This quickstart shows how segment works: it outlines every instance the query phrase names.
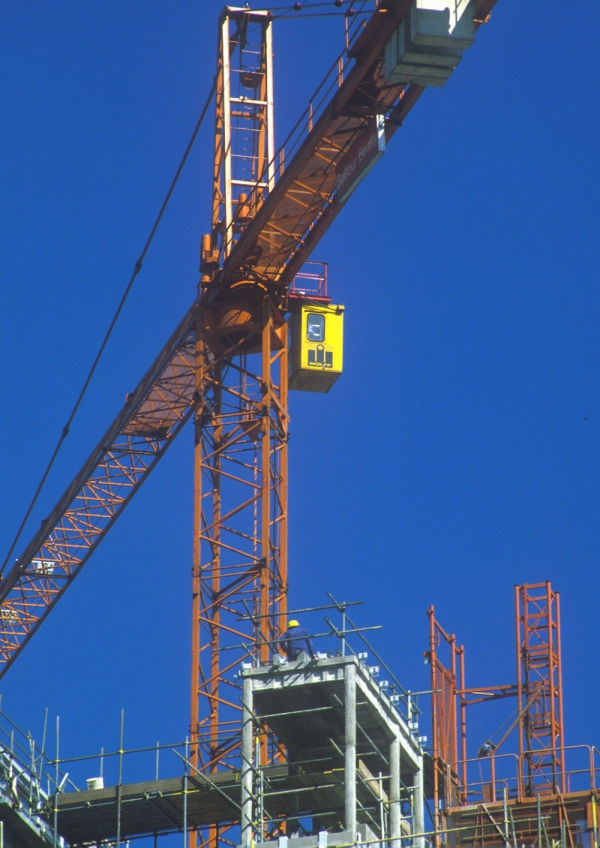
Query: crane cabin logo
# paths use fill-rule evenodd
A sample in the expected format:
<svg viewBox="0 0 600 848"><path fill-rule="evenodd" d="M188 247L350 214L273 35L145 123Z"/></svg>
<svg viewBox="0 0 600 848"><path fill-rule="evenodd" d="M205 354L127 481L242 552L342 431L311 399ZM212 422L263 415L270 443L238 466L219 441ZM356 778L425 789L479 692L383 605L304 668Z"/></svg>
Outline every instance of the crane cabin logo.
<svg viewBox="0 0 600 848"><path fill-rule="evenodd" d="M377 115L369 126L359 134L336 168L336 198L339 203L344 202L385 152L385 116Z"/></svg>
<svg viewBox="0 0 600 848"><path fill-rule="evenodd" d="M325 368L333 368L333 351L325 351L324 344L318 344L315 349L308 349L308 365L311 366Z"/></svg>

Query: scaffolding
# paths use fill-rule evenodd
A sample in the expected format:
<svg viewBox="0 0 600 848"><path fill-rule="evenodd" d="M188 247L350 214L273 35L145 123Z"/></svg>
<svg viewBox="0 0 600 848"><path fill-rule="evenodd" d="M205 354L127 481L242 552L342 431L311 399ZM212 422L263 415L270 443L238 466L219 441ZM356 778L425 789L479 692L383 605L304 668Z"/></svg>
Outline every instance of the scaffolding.
<svg viewBox="0 0 600 848"><path fill-rule="evenodd" d="M193 740L131 749L125 748L125 715L121 712L118 747L95 754L65 758L60 755L60 723L57 718L55 751L51 756L46 749L46 730L41 751L28 736L22 750L32 750L28 764L21 755L18 771L13 765L24 811L26 790L32 795L26 810L32 821L31 833L13 848L39 848L34 835L37 821L47 844L77 846L91 843L116 848L133 839L156 839L180 833L186 848L194 838L226 833L233 844L289 842L289 847L389 843L395 848L424 848L425 830L423 815L423 759L418 722L418 694L406 691L365 636L379 627L357 627L349 613L356 603L340 603L330 596L330 602L322 607L293 611L293 616L325 611L326 629L310 634L319 648L335 646L333 651L319 651L317 661L287 662L275 643L268 646L273 660L261 661L261 645L256 646L256 657L237 668L243 716L242 758L211 772L192 762ZM339 613L339 622L330 620L331 611ZM252 613L252 624L260 631L260 623ZM233 646L235 653L252 645ZM204 746L216 740L199 739Z"/></svg>
<svg viewBox="0 0 600 848"><path fill-rule="evenodd" d="M179 833L186 848L195 836L205 840L216 834L241 848L345 848L358 845L397 848L444 846L479 848L599 848L600 752L591 746L562 746L555 779L562 792L525 794L527 757L499 750L502 742L483 745L477 757L466 757L466 705L516 694L514 685L465 689L463 647L435 621L434 610L430 610L432 693L415 693L405 690L365 635L378 627L358 627L350 615L354 603L339 603L330 595L330 605L290 612L298 617L325 611L326 630L310 634L318 647L335 645L334 651L318 651L317 660L288 661L270 640L268 660L262 660L261 642L231 646L249 657L237 670L242 720L241 757L214 771L204 771L192 761L192 741L125 750L123 712L117 749L80 757L60 758L58 720L55 755L48 755L45 736L40 749L0 713L0 821L4 848L33 848L93 845L117 848L134 839L172 837ZM419 695L432 694L435 706L432 754L424 750L425 738L419 735ZM532 681L512 730L539 696L540 680ZM543 619L558 634L559 616L540 617L537 598L537 632ZM443 647L448 647L455 666L445 667ZM543 587L554 598L549 586L525 587L536 598ZM261 633L258 615L243 616ZM426 822L427 798L434 798L434 806ZM337 624L328 617L331 610L340 614ZM223 739L199 739L203 745ZM438 777L436 797L433 790L436 770ZM457 709L447 713L453 698ZM457 759L444 761L453 751Z"/></svg>
<svg viewBox="0 0 600 848"><path fill-rule="evenodd" d="M467 688L465 682L464 648L436 622L434 608L430 607L430 645L426 656L431 665L433 738L432 758L427 763L428 795L433 801L434 844L437 848L447 842L472 846L495 845L516 848L524 845L542 848L586 846L598 848L597 804L600 797L600 756L594 746L564 746L563 723L559 595L545 582L514 587L517 646L517 683ZM489 739L479 747L477 758L467 758L467 706L517 696L517 716L499 741ZM499 750L515 728L519 738L519 753L507 753ZM438 649L443 646L450 658L444 665Z"/></svg>
<svg viewBox="0 0 600 848"><path fill-rule="evenodd" d="M42 749L38 748L30 733L24 733L0 708L0 843L3 848L15 848L26 845L36 848L52 845L56 848L63 848L64 840L57 833L55 812L52 800L58 786L62 792L67 787L73 787L66 773L55 764L50 765Z"/></svg>

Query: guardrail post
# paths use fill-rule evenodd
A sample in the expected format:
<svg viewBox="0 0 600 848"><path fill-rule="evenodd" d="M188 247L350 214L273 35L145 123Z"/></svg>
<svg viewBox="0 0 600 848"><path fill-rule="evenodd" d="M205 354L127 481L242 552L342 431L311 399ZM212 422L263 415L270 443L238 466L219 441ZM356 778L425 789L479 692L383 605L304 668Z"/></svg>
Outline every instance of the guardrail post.
<svg viewBox="0 0 600 848"><path fill-rule="evenodd" d="M345 811L345 829L353 834L353 842L357 827L356 810L356 667L353 662L345 666L345 768L344 789Z"/></svg>
<svg viewBox="0 0 600 848"><path fill-rule="evenodd" d="M241 768L241 846L249 846L252 840L253 830L253 702L252 679L246 676L243 680L242 699L242 740L241 755L242 759Z"/></svg>
<svg viewBox="0 0 600 848"><path fill-rule="evenodd" d="M401 824L400 793L401 780L400 773L400 737L396 736L392 741L390 745L390 763L389 822L390 848L400 848ZM384 839L384 828L382 827L381 837ZM382 786L380 783L380 800L382 793Z"/></svg>

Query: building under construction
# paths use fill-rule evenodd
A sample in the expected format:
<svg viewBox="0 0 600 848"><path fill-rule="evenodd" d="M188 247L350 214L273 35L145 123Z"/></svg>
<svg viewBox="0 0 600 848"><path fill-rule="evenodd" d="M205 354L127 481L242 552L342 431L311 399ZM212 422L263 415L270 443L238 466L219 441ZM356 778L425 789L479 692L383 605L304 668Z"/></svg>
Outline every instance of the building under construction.
<svg viewBox="0 0 600 848"><path fill-rule="evenodd" d="M343 370L343 306L330 301L326 265L309 262L312 251L428 87L443 87L489 17L496 0L392 0L365 17L347 15L344 47L283 145L275 149L271 12L226 7L219 18L211 230L201 238L200 280L196 299L122 410L0 586L0 661L6 671L184 426L191 419L195 431L191 705L189 734L181 744L126 751L122 732L118 751L76 758L89 769L86 786L75 786L72 761L51 754L3 717L0 756L0 848L100 845L121 847L125 840L182 836L186 847L305 848L362 845L420 848L448 845L553 848L598 848L597 802L600 759L595 747L568 748L563 731L559 597L548 584L522 585L516 591L516 680L493 687L466 688L464 650L429 610L431 689L419 698L401 683L350 618L346 604L331 604L342 616L338 627L327 620L329 637L340 639L335 651L292 660L280 650L288 616L288 390L328 392ZM515 718L504 738L484 740L475 753L467 746L467 706L515 697ZM125 777L127 762L136 755L155 755L155 770L134 783ZM431 747L418 728L425 698L431 699ZM518 751L508 752L508 740L518 736Z"/></svg>
<svg viewBox="0 0 600 848"><path fill-rule="evenodd" d="M204 771L192 765L190 738L178 745L125 750L122 729L119 750L62 760L49 754L1 715L0 802L3 840L8 848L41 848L45 846L120 845L133 839L171 837L178 832L191 841L287 848L391 844L392 848L436 848L443 845L555 848L597 848L600 753L594 746L566 746L563 740L559 597L548 584L516 586L517 638L516 683L465 688L464 648L444 631L430 608L430 640L426 658L431 667L432 691L414 694L404 689L364 635L349 617L346 605L332 605L343 614L343 630L328 622L339 639L339 651L291 661L277 651L270 662L243 663L239 671L242 711L240 756L235 766ZM472 756L467 744L467 705L515 697L516 717L500 740L487 739ZM150 754L153 761L145 780L127 781L133 758ZM419 717L431 703L431 747L419 729ZM69 776L77 767L89 776L82 789ZM439 657L443 647L449 648L450 663L446 667ZM228 727L223 732L231 744L234 735ZM207 745L226 741L202 739Z"/></svg>

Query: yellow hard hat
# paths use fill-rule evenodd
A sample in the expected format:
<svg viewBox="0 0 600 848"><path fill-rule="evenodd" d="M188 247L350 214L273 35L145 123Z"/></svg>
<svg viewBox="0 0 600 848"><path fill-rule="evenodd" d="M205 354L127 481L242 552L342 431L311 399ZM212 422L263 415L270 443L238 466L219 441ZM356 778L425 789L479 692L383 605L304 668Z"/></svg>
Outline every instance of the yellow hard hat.
<svg viewBox="0 0 600 848"><path fill-rule="evenodd" d="M300 626L298 621L296 620L290 620L288 623L288 628L292 627L296 627Z"/></svg>

